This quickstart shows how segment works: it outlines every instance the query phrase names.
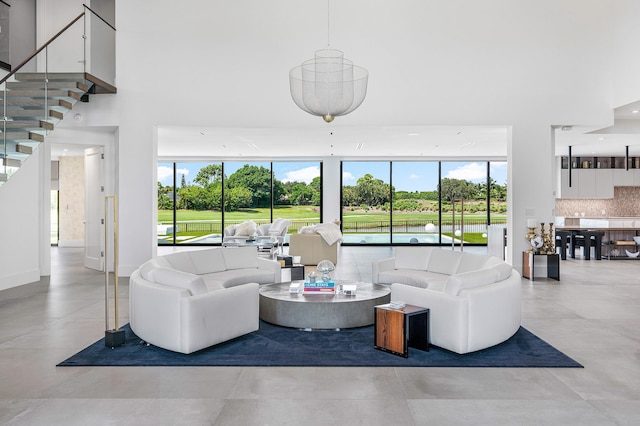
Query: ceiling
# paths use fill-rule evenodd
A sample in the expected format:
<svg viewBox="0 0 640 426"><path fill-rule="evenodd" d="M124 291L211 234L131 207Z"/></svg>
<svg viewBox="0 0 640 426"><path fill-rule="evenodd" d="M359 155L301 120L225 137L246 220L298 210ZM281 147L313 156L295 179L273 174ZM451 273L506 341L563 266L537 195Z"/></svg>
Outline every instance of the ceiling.
<svg viewBox="0 0 640 426"><path fill-rule="evenodd" d="M505 159L507 155L508 126L419 126L367 127L336 123L326 124L318 117L318 124L312 128L238 128L162 126L158 128L158 154L160 159L178 159L183 160L208 158L225 159L236 159L240 157L250 159L281 158L314 159L328 156L370 158L437 158L444 159L464 157L468 159ZM624 156L627 145L631 156L640 156L640 112L640 101L615 109L615 125L606 129L575 125L556 128L556 155L567 155L570 145L574 156ZM51 143L52 157L82 155L86 145L78 144ZM336 121L348 122L348 117L338 117Z"/></svg>
<svg viewBox="0 0 640 426"><path fill-rule="evenodd" d="M495 158L506 157L507 128L482 126L414 126L374 127L327 125L318 117L320 125L312 129L306 128L277 129L185 127L161 127L158 132L158 152L160 157L189 159L193 157L232 158L314 158L330 156L347 157L420 157L427 158L460 157ZM348 122L348 118L338 117L343 120Z"/></svg>
<svg viewBox="0 0 640 426"><path fill-rule="evenodd" d="M315 158L327 156L373 158L437 158L444 159L462 157L477 159L505 159L507 155L508 126L416 126L370 127L342 125L333 123L328 125L318 118L318 126L311 128L224 128L200 127L160 127L158 131L158 153L160 158L173 159L217 158L224 159L241 157L249 159L260 158ZM576 156L625 156L625 147L629 146L630 155L640 155L640 112L640 101L615 109L615 125L607 128L574 125L558 127L555 131L556 155L568 155L568 147L572 145L572 154ZM348 122L348 117L340 117L335 120Z"/></svg>

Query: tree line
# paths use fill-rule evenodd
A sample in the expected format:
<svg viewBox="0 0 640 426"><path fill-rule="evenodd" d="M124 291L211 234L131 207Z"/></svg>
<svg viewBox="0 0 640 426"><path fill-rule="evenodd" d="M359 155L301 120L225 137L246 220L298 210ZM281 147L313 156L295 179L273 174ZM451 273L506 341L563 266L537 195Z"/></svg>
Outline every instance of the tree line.
<svg viewBox="0 0 640 426"><path fill-rule="evenodd" d="M272 195L274 205L320 205L320 177L316 177L308 185L304 182L292 181L283 182L275 178L271 180L271 171L265 167L246 164L228 177L224 175L220 164L211 164L200 169L192 182L188 183L182 174L180 187L175 190L171 185L164 186L158 181L158 209L173 209L175 200L176 208L188 210L220 210L222 205L224 184L224 207L227 212L236 211L242 208L270 208L272 203Z"/></svg>
<svg viewBox="0 0 640 426"><path fill-rule="evenodd" d="M343 187L343 206L354 208L389 210L392 197L393 197L393 209L399 211L412 211L423 210L425 203L429 201L437 203L441 197L443 203L450 203L455 200L476 201L486 200L487 194L487 182L475 184L469 181L460 179L443 178L435 191L417 191L413 192L403 191L397 191L392 186L380 179L376 179L371 174L367 174L357 180L356 185ZM507 186L498 184L490 177L489 184L489 191L492 201L506 201L507 191Z"/></svg>
<svg viewBox="0 0 640 426"><path fill-rule="evenodd" d="M271 208L273 192L273 205L320 205L320 177L316 177L309 183L293 181L284 182L272 177L270 170L265 167L246 164L228 177L223 175L222 164L213 164L202 168L190 184L182 174L180 187L175 190L171 185L164 186L158 181L158 209L173 209L175 200L177 209L194 210L220 210L223 200L223 184L224 186L224 211L236 211L243 208ZM487 200L487 183L473 183L467 180L443 178L435 191L395 191L395 188L369 174L365 174L353 186L343 185L342 203L344 207L388 210L393 196L393 209L401 211L415 211L424 209L426 201L437 202L441 197L443 203L449 203L453 200ZM506 201L507 187L489 179L489 191L492 201Z"/></svg>

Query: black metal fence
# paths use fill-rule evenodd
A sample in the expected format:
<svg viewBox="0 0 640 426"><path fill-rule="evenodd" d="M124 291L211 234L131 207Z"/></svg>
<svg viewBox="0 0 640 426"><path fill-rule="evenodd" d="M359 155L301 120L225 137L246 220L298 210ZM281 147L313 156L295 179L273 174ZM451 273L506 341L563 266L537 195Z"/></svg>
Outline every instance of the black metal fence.
<svg viewBox="0 0 640 426"><path fill-rule="evenodd" d="M393 227L393 233L423 233L452 232L452 221L443 218L441 222L437 220L394 220L392 225L387 221L345 221L342 225L343 232L348 233L389 233ZM185 234L196 233L200 235L204 233L217 234L222 234L223 230L221 222L191 221L177 221L177 232ZM464 218L464 232L487 232L487 222L485 218ZM288 234L297 233L302 226L310 226L317 222L307 221L300 221L294 219L288 230ZM506 224L506 218L492 218L492 224ZM463 224L461 220L456 220L453 225L456 230L461 229ZM242 220L232 222L225 222L225 226L242 223ZM258 226L270 222L266 221L256 221ZM164 224L169 227L173 224Z"/></svg>

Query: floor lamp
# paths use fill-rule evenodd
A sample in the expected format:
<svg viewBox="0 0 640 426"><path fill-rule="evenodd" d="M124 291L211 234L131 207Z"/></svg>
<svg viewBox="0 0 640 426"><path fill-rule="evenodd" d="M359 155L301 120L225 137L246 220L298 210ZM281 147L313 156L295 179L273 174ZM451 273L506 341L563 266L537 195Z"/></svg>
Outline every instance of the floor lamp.
<svg viewBox="0 0 640 426"><path fill-rule="evenodd" d="M105 346L113 348L120 346L125 343L125 331L119 329L118 320L118 208L117 197L113 195L111 196L105 196L104 205L104 248L105 290ZM112 200L113 210L113 239L114 245L113 249L114 257L113 261L114 281L114 328L110 330L109 315L109 284L108 245L109 235L107 223L109 200Z"/></svg>

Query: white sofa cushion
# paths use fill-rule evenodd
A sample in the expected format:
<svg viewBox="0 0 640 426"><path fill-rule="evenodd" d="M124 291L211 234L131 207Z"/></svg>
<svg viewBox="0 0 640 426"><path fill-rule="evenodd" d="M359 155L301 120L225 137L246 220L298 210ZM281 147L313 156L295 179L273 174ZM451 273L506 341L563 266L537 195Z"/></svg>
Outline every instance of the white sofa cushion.
<svg viewBox="0 0 640 426"><path fill-rule="evenodd" d="M188 290L192 296L207 293L207 287L202 277L198 275L180 271L175 269L159 268L155 268L149 272L149 281L169 286L181 288Z"/></svg>
<svg viewBox="0 0 640 426"><path fill-rule="evenodd" d="M194 265L188 252L177 252L163 256L168 261L172 268L181 271L191 273L196 273L196 269Z"/></svg>
<svg viewBox="0 0 640 426"><path fill-rule="evenodd" d="M227 247L222 250L224 258L224 262L226 266L226 270L253 268L258 268L258 260L256 251L256 247L247 246L245 247Z"/></svg>
<svg viewBox="0 0 640 426"><path fill-rule="evenodd" d="M273 273L267 270L257 269L241 269L223 271L212 274L204 275L202 277L206 286L210 291L218 289L222 287L227 288L239 285L245 284L248 282L255 282L259 284L266 284L273 283Z"/></svg>
<svg viewBox="0 0 640 426"><path fill-rule="evenodd" d="M453 275L457 272L458 266L462 258L462 252L452 251L445 249L433 249L430 256L427 270L433 272L449 275Z"/></svg>
<svg viewBox="0 0 640 426"><path fill-rule="evenodd" d="M463 273L477 270L482 269L486 262L489 256L485 255L472 253L462 253L462 257L457 269L455 273Z"/></svg>
<svg viewBox="0 0 640 426"><path fill-rule="evenodd" d="M396 248L395 253L395 269L414 270L419 270L426 271L429 263L430 254L433 249L429 247L403 247L401 246Z"/></svg>
<svg viewBox="0 0 640 426"><path fill-rule="evenodd" d="M504 280L511 276L513 269L511 266L499 258L494 256L489 256L484 265L483 266L484 270L490 268L496 270L499 274L498 282Z"/></svg>
<svg viewBox="0 0 640 426"><path fill-rule="evenodd" d="M189 251L188 252L194 265L195 273L200 275L205 274L227 270L226 269L225 259L222 251L227 249L219 248L211 248L209 249Z"/></svg>
<svg viewBox="0 0 640 426"><path fill-rule="evenodd" d="M167 260L163 257L156 257L144 263L140 268L140 273L143 278L149 281L153 281L149 277L149 273L153 270L157 268L171 268L171 266Z"/></svg>
<svg viewBox="0 0 640 426"><path fill-rule="evenodd" d="M442 292L455 296L459 295L462 290L488 285L498 281L499 274L496 270L490 269L483 269L474 271L448 276Z"/></svg>

